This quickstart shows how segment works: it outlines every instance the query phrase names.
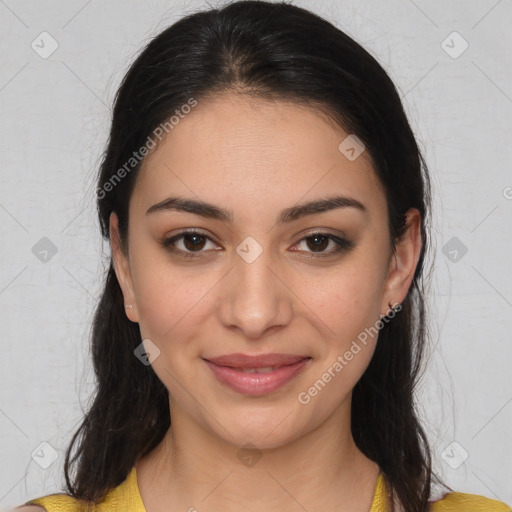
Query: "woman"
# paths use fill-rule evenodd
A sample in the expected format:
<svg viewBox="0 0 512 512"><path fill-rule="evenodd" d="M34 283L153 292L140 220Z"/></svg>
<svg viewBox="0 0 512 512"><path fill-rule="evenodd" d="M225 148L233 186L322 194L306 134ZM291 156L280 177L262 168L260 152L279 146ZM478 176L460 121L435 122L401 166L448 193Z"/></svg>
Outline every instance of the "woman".
<svg viewBox="0 0 512 512"><path fill-rule="evenodd" d="M452 490L434 494L432 483L441 483L433 473L427 439L416 414L414 394L426 341L423 267L428 247L430 199L428 174L395 88L381 66L360 46L330 23L303 9L287 4L247 1L187 16L154 38L127 72L116 98L111 131L98 182L98 208L103 236L111 241L112 260L93 326L93 355L98 384L93 403L66 454L65 472L69 495L53 495L33 500L17 510L83 510L144 512L263 510L267 511L334 510L342 512L423 511L511 511L505 503Z"/></svg>

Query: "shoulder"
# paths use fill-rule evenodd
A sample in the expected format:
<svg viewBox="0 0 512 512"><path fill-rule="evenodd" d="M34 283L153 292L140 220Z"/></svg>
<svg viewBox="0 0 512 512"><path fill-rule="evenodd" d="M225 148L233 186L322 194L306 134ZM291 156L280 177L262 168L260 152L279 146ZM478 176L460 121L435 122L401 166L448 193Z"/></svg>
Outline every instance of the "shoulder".
<svg viewBox="0 0 512 512"><path fill-rule="evenodd" d="M477 495L457 492L453 492L445 495L442 499L432 502L431 507L431 512L512 512L511 507L500 501Z"/></svg>
<svg viewBox="0 0 512 512"><path fill-rule="evenodd" d="M126 479L119 485L110 489L102 499L95 503L78 499L67 494L61 493L48 495L33 499L27 502L20 508L14 510L13 512L89 512L94 510L96 512L146 512L138 489L136 471L134 466Z"/></svg>
<svg viewBox="0 0 512 512"><path fill-rule="evenodd" d="M14 509L12 512L40 512L44 510L44 507L42 507L38 505L23 505Z"/></svg>
<svg viewBox="0 0 512 512"><path fill-rule="evenodd" d="M13 512L41 512L44 510L48 512L75 512L85 510L82 503L78 500L66 494L53 494L34 499L27 502L20 507L16 508Z"/></svg>

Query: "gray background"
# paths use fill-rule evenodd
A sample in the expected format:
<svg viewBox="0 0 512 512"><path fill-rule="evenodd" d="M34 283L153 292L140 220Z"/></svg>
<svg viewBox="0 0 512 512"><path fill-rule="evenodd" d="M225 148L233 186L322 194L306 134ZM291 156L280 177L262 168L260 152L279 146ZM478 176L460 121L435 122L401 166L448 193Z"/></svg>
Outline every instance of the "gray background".
<svg viewBox="0 0 512 512"><path fill-rule="evenodd" d="M94 210L94 177L107 136L112 101L121 77L142 46L154 35L186 13L207 6L206 2L36 1L0 0L0 98L1 112L0 139L2 162L0 169L0 315L2 354L0 365L0 507L4 509L40 495L63 490L62 466L64 451L86 407L93 381L88 351L88 331L110 251L101 241ZM429 163L434 185L434 271L430 298L432 345L430 363L418 395L434 453L436 470L457 490L490 496L512 504L512 371L512 325L511 220L512 206L512 122L511 47L512 1L354 1L295 1L330 20L365 46L381 62L399 88L412 125ZM49 55L53 38L59 47Z"/></svg>

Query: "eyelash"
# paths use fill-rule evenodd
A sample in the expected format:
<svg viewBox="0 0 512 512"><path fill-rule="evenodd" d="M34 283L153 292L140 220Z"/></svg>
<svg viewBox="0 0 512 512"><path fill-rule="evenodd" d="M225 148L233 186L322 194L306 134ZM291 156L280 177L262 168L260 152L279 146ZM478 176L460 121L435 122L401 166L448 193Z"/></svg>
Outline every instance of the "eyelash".
<svg viewBox="0 0 512 512"><path fill-rule="evenodd" d="M302 238L298 243L317 236L325 237L336 244L335 249L327 252L317 253L309 251L309 257L317 259L324 258L352 249L354 245L352 242L346 239L338 237L328 233L318 232L313 232ZM184 231L170 238L164 239L161 243L162 246L173 253L178 254L186 259L190 259L202 257L202 253L206 251L188 252L176 248L172 244L188 235L197 235L205 238L208 240L213 242L213 240L205 234L199 231L193 230L187 230L189 231Z"/></svg>

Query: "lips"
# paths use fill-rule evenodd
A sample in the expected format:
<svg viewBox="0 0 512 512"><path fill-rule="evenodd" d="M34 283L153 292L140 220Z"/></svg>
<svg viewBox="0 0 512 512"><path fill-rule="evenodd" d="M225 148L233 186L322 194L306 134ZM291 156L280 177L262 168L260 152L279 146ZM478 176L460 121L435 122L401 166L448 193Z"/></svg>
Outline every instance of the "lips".
<svg viewBox="0 0 512 512"><path fill-rule="evenodd" d="M267 354L256 356L250 356L242 354L231 354L214 358L203 359L219 382L237 392L246 395L260 396L276 391L296 377L308 367L312 358L308 356L285 354Z"/></svg>
<svg viewBox="0 0 512 512"><path fill-rule="evenodd" d="M207 360L219 366L225 366L238 369L253 369L278 368L282 366L294 364L309 357L301 355L272 353L252 356L240 353L235 353L212 358L204 358Z"/></svg>

